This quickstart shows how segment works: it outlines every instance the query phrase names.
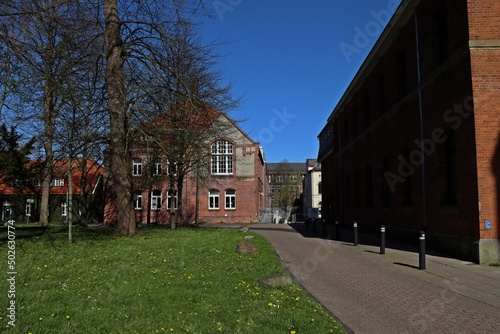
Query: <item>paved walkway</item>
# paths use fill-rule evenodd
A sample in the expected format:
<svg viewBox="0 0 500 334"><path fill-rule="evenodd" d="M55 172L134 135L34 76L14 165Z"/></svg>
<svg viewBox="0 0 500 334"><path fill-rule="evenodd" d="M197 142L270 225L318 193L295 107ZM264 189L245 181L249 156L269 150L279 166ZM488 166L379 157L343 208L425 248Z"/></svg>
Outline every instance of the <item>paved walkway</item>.
<svg viewBox="0 0 500 334"><path fill-rule="evenodd" d="M386 255L379 255L380 249L369 236L359 234L359 246L354 246L346 230L345 238L341 241L318 237L319 232L306 231L305 224L283 225L270 224L250 225L250 230L264 236L274 248L285 266L300 284L342 323L350 331L356 333L468 333L500 333L500 268L478 265L450 258L426 255L426 270L418 270L419 262L418 252L402 250L406 247L386 248Z"/></svg>

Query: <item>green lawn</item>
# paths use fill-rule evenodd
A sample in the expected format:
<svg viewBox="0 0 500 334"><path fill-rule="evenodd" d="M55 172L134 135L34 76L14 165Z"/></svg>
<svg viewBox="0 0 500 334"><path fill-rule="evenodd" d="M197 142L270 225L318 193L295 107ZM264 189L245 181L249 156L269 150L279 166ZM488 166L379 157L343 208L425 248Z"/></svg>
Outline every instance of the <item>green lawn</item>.
<svg viewBox="0 0 500 334"><path fill-rule="evenodd" d="M258 250L257 254L237 254L234 250L245 234L230 229L186 228L173 231L161 228L143 228L137 237L124 238L116 237L113 230L106 228L75 230L75 244L67 244L67 232L60 229L16 229L15 252L15 307L15 327L8 326L7 308L11 299L5 300L9 290L7 258L6 228L1 228L2 242L0 250L4 257L0 287L2 306L0 313L0 326L14 333L255 333L343 333L341 326L296 285L278 288L267 287L258 282L261 278L286 273L274 252L264 239L258 236L252 240Z"/></svg>

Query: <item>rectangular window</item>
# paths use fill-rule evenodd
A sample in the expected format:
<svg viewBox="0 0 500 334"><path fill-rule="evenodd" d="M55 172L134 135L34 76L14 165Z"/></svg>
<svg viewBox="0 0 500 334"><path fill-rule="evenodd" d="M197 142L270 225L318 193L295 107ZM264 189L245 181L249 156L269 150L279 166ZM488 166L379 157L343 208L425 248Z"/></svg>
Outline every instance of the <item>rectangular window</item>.
<svg viewBox="0 0 500 334"><path fill-rule="evenodd" d="M368 94L364 96L363 101L363 113L365 126L367 129L370 125L370 98Z"/></svg>
<svg viewBox="0 0 500 334"><path fill-rule="evenodd" d="M360 181L359 170L356 170L355 173L354 181L355 193L355 205L356 207L360 207L361 206L360 202Z"/></svg>
<svg viewBox="0 0 500 334"><path fill-rule="evenodd" d="M345 180L345 187L346 191L345 195L346 199L346 207L348 207L348 209L351 205L351 197L350 180L350 175L346 175Z"/></svg>
<svg viewBox="0 0 500 334"><path fill-rule="evenodd" d="M383 77L379 78L378 83L379 106L379 110L380 114L384 114L385 113L386 105L386 98L385 93L386 95L385 86L385 82Z"/></svg>
<svg viewBox="0 0 500 334"><path fill-rule="evenodd" d="M31 205L32 203L28 200L26 203L25 211L25 215L28 217L31 216Z"/></svg>
<svg viewBox="0 0 500 334"><path fill-rule="evenodd" d="M173 208L175 210L177 210L178 206L178 198L177 193L178 192L174 191L173 199L170 191L167 191L167 209L170 210Z"/></svg>
<svg viewBox="0 0 500 334"><path fill-rule="evenodd" d="M64 179L52 179L50 185L52 187L63 187L64 185Z"/></svg>
<svg viewBox="0 0 500 334"><path fill-rule="evenodd" d="M317 185L318 189L318 194L322 194L322 185L321 181L317 183L319 184Z"/></svg>
<svg viewBox="0 0 500 334"><path fill-rule="evenodd" d="M386 172L388 172L388 160L384 158L381 162L381 203L382 207L388 207L389 205L389 193L390 189L389 188L388 181L385 176Z"/></svg>
<svg viewBox="0 0 500 334"><path fill-rule="evenodd" d="M225 209L233 210L236 209L236 191L231 189L225 191Z"/></svg>
<svg viewBox="0 0 500 334"><path fill-rule="evenodd" d="M402 191L404 192L402 194L403 198L402 205L405 206L412 206L413 201L412 190L412 178L411 174L404 178L404 182L402 186L403 187ZM410 161L410 152L411 151L407 150L401 153L405 161Z"/></svg>
<svg viewBox="0 0 500 334"><path fill-rule="evenodd" d="M209 210L218 210L219 208L219 206L220 194L218 190L210 190L209 193Z"/></svg>
<svg viewBox="0 0 500 334"><path fill-rule="evenodd" d="M68 203L64 202L62 203L61 204L61 215L63 216L67 216L67 204Z"/></svg>
<svg viewBox="0 0 500 334"><path fill-rule="evenodd" d="M284 183L284 175L282 175L278 174L277 176L276 174L276 183Z"/></svg>
<svg viewBox="0 0 500 334"><path fill-rule="evenodd" d="M372 175L372 168L369 164L366 168L366 206L368 207L372 207L373 205L373 194Z"/></svg>
<svg viewBox="0 0 500 334"><path fill-rule="evenodd" d="M445 204L452 205L457 204L457 176L456 157L455 136L453 131L447 132L447 139L445 143L445 157L446 179L446 195Z"/></svg>
<svg viewBox="0 0 500 334"><path fill-rule="evenodd" d="M161 191L159 190L153 190L151 193L151 209L154 210L160 210L162 205Z"/></svg>
<svg viewBox="0 0 500 334"><path fill-rule="evenodd" d="M155 176L160 176L162 173L162 164L161 160L157 159L159 160L155 160L153 167L153 173L151 173Z"/></svg>
<svg viewBox="0 0 500 334"><path fill-rule="evenodd" d="M137 158L136 158L134 159L133 160L133 176L138 176L142 175L142 160Z"/></svg>
<svg viewBox="0 0 500 334"><path fill-rule="evenodd" d="M142 209L142 194L140 193L136 193L134 197L134 209L138 210Z"/></svg>

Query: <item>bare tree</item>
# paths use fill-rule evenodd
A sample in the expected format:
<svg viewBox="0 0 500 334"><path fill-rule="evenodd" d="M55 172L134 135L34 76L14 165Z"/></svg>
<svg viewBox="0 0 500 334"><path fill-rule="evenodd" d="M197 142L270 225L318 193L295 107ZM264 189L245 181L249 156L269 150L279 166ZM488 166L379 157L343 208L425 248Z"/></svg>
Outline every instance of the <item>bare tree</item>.
<svg viewBox="0 0 500 334"><path fill-rule="evenodd" d="M14 54L19 71L17 75L19 88L16 93L19 100L18 113L18 118L25 121L29 119L32 131L37 128L32 126L34 118L40 121L43 129L41 139L43 143L45 166L42 177L42 192L39 224L48 226L49 220L49 205L50 187L54 165L54 135L56 128L56 123L61 110L67 102L66 94L70 79L81 58L81 43L87 44L86 39L82 37L83 28L77 24L82 6L78 0L26 0L13 2L8 4L2 3L1 10L2 27L10 27L1 34L2 43Z"/></svg>

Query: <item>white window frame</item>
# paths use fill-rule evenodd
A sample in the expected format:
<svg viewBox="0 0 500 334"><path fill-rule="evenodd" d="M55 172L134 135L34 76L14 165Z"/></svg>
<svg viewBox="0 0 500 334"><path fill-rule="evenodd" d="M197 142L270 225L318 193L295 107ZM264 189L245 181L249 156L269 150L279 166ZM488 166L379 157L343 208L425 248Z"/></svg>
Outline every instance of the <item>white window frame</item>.
<svg viewBox="0 0 500 334"><path fill-rule="evenodd" d="M211 146L211 169L212 175L233 175L233 144L226 140L216 140Z"/></svg>
<svg viewBox="0 0 500 334"><path fill-rule="evenodd" d="M141 210L142 208L143 202L143 198L142 193L136 193L134 197L134 209L137 210Z"/></svg>
<svg viewBox="0 0 500 334"><path fill-rule="evenodd" d="M30 216L31 216L32 203L28 200L26 201L25 212L25 216L29 217Z"/></svg>
<svg viewBox="0 0 500 334"><path fill-rule="evenodd" d="M64 179L52 179L50 185L52 187L63 187L64 185Z"/></svg>
<svg viewBox="0 0 500 334"><path fill-rule="evenodd" d="M209 199L208 203L209 207L209 210L219 210L220 208L220 191L216 189L211 189L209 192Z"/></svg>
<svg viewBox="0 0 500 334"><path fill-rule="evenodd" d="M172 197L169 190L168 192L167 190L167 210L170 210L171 208L171 203ZM174 209L177 210L178 208L178 196L176 191L174 197L175 202L174 205Z"/></svg>
<svg viewBox="0 0 500 334"><path fill-rule="evenodd" d="M162 205L162 199L161 190L154 190L152 191L151 192L151 210L160 210Z"/></svg>
<svg viewBox="0 0 500 334"><path fill-rule="evenodd" d="M133 176L141 176L142 174L142 159L138 158L134 158L133 161Z"/></svg>
<svg viewBox="0 0 500 334"><path fill-rule="evenodd" d="M236 190L232 189L227 189L225 192L225 209L228 210L236 210Z"/></svg>
<svg viewBox="0 0 500 334"><path fill-rule="evenodd" d="M153 176L158 176L162 175L162 163L161 159L157 159L154 161L153 170Z"/></svg>
<svg viewBox="0 0 500 334"><path fill-rule="evenodd" d="M61 215L65 217L66 216L67 216L68 207L68 203L66 202L62 202L61 205Z"/></svg>

